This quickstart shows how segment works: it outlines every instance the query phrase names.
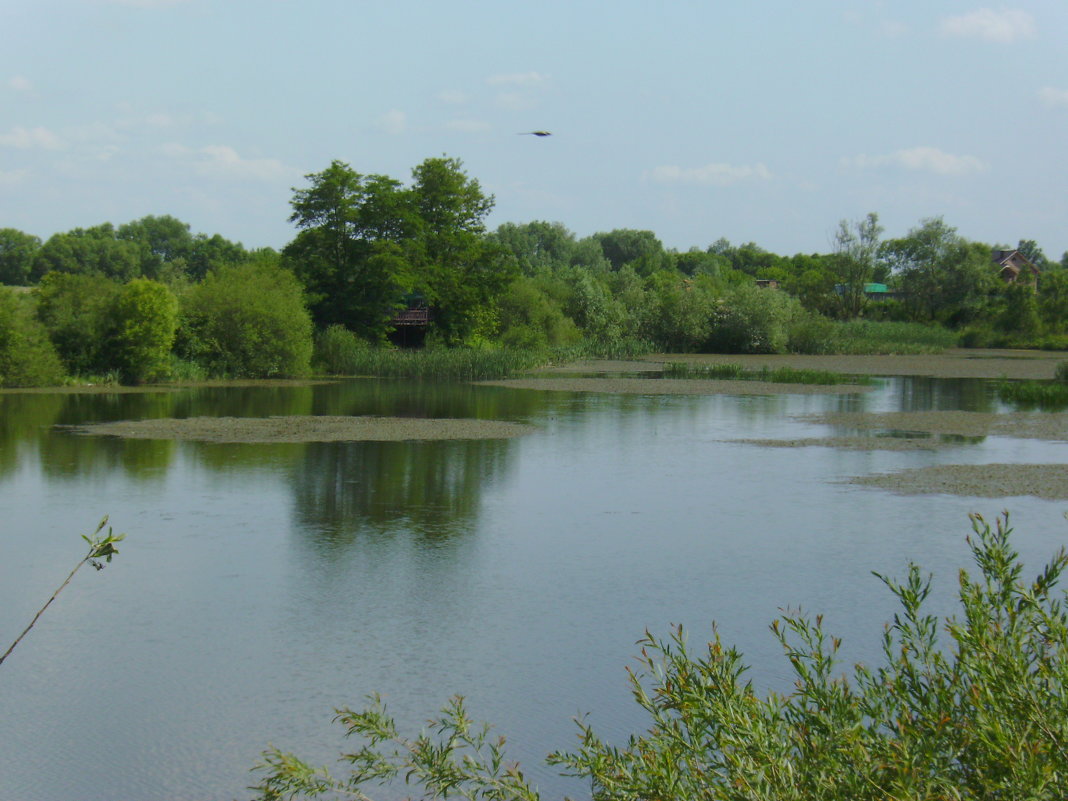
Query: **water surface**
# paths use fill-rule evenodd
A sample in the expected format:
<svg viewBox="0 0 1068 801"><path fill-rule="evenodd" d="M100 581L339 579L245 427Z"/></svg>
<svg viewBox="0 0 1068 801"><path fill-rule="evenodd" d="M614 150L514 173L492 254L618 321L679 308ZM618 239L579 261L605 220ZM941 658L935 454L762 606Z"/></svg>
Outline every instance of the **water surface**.
<svg viewBox="0 0 1068 801"><path fill-rule="evenodd" d="M303 387L208 388L121 395L0 395L0 636L6 648L83 553L81 538L104 515L129 536L115 562L102 572L80 574L0 671L0 797L30 801L61 799L224 799L248 797L249 770L269 742L323 763L342 745L332 711L378 691L402 721L417 727L453 694L467 695L472 715L492 721L548 798L585 792L539 763L547 752L575 743L573 716L585 713L601 734L618 741L644 724L628 694L625 669L645 628L666 635L670 623L685 623L693 642L704 641L716 620L723 638L743 649L758 687L784 687L790 676L767 626L785 605L825 613L828 628L844 637L846 658L873 660L893 604L871 570L901 575L912 558L936 574L935 609L951 611L956 569L966 563L967 513L1011 510L1021 550L1034 568L1067 538L1062 503L1023 498L904 497L842 483L851 476L943 463L1063 462L1066 445L995 437L963 440L943 450L907 452L761 448L731 440L844 434L793 417L828 411L994 410L989 387L981 381L894 378L872 392L841 396L627 396L385 381L355 381ZM228 445L83 436L61 427L95 421L207 415L259 416L300 414L486 418L533 424L537 433L512 440Z"/></svg>

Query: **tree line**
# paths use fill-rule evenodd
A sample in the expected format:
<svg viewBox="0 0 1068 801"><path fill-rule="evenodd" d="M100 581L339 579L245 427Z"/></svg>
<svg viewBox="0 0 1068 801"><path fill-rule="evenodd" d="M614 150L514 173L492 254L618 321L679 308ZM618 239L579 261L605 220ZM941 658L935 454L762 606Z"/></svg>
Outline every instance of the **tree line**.
<svg viewBox="0 0 1068 801"><path fill-rule="evenodd" d="M988 244L968 241L941 218L924 219L901 238L885 239L877 215L840 223L828 252L782 256L750 243L735 245L721 238L705 248L666 249L652 230L618 229L579 238L559 222L504 223L491 232L485 222L495 203L457 158L428 158L414 168L407 184L385 175L364 175L337 159L293 191L290 218L297 233L282 250L250 250L217 234L192 233L188 224L166 215L57 233L46 241L12 228L0 229L0 283L23 289L0 292L0 383L6 386L57 383L70 376L135 382L215 376L294 377L311 372L318 343L322 343L315 369L334 370L329 354L350 347L383 346L397 339L396 314L407 307L426 310L420 340L427 345L539 349L575 345L691 352L829 352L859 347L854 320L895 332L881 347L893 350L922 327L935 343L1068 347L1068 253L1055 263L1030 239L1016 246L1039 270L1038 280L1007 284L998 277Z"/></svg>

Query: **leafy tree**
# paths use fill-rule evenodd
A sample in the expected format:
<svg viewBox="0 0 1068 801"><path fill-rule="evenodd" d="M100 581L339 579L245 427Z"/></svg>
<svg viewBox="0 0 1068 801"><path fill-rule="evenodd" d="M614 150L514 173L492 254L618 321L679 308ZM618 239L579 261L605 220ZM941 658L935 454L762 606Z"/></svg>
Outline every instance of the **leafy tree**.
<svg viewBox="0 0 1068 801"><path fill-rule="evenodd" d="M588 780L595 801L633 801L637 799L733 799L740 801L884 801L888 799L1064 799L1068 794L1068 594L1056 587L1068 563L1068 553L1060 549L1034 580L1023 579L1023 566L1011 545L1007 515L993 527L975 515L969 544L980 575L959 572L960 615L943 620L924 609L932 581L911 563L903 581L878 576L901 606L883 633L883 661L878 667L855 666L850 678L838 672L839 639L825 632L821 618L787 613L770 627L789 661L792 689L760 696L747 678L742 653L722 642L717 633L701 652L692 652L680 627L664 640L645 633L637 671L628 671L634 698L648 716L648 726L621 745L608 743L581 720L579 749L552 753L547 760L567 774ZM360 744L340 756L346 773L337 777L276 748L264 752L256 798L265 800L325 797L368 798L366 787L399 779L421 787L421 797L537 801L541 797L504 751L504 739L469 718L462 699L453 699L425 732L413 738L400 733L380 698L372 696L365 710L339 709L337 720Z"/></svg>
<svg viewBox="0 0 1068 801"><path fill-rule="evenodd" d="M363 176L346 164L336 160L323 171L305 176L312 186L294 191L291 220L301 229L296 239L283 250L284 263L291 268L306 288L312 315L318 325L341 324L370 339L384 339L389 322L405 293L411 290L414 280L407 250L416 230L416 220L409 197L397 181L381 175Z"/></svg>
<svg viewBox="0 0 1068 801"><path fill-rule="evenodd" d="M117 238L117 231L109 222L87 229L75 229L69 232L56 234L49 238L36 254L29 278L35 283L49 272L60 272L76 274L96 274L124 282L141 275L141 248L137 243Z"/></svg>
<svg viewBox="0 0 1068 801"><path fill-rule="evenodd" d="M576 248L575 236L562 223L554 222L535 221L526 224L504 223L495 231L492 238L514 257L519 270L524 276L534 276L544 272L551 272L571 264Z"/></svg>
<svg viewBox="0 0 1068 801"><path fill-rule="evenodd" d="M114 306L121 289L120 284L100 274L79 274L52 272L44 276L36 290L37 300L36 314L44 326L52 343L71 374L84 376L105 373L115 367L110 345L115 322Z"/></svg>
<svg viewBox="0 0 1068 801"><path fill-rule="evenodd" d="M1043 324L1047 331L1053 333L1060 333L1068 329L1068 272L1061 270L1050 270L1041 274L1039 278L1039 293L1038 297L1039 313Z"/></svg>
<svg viewBox="0 0 1068 801"><path fill-rule="evenodd" d="M865 284L872 280L882 227L878 224L878 215L870 212L864 219L851 223L845 220L840 221L834 240L834 256L830 263L837 280L838 313L847 320L859 316L866 302Z"/></svg>
<svg viewBox="0 0 1068 801"><path fill-rule="evenodd" d="M176 350L184 357L202 364L214 375L265 378L301 376L309 372L313 345L311 320L304 302L301 285L295 276L277 263L277 259L263 258L255 261L219 268L210 273L202 283L191 288L182 298L182 325Z"/></svg>
<svg viewBox="0 0 1068 801"><path fill-rule="evenodd" d="M1048 269L1050 262L1035 240L1024 240L1022 239L1018 241L1017 249L1033 264L1041 271Z"/></svg>
<svg viewBox="0 0 1068 801"><path fill-rule="evenodd" d="M13 286L23 286L29 283L34 258L41 247L41 239L13 228L2 228L0 232L0 283Z"/></svg>
<svg viewBox="0 0 1068 801"><path fill-rule="evenodd" d="M192 253L193 239L189 225L169 215L157 216L150 215L119 226L116 232L116 239L137 244L140 249L141 276L157 279L163 274L164 265L177 263L183 271Z"/></svg>
<svg viewBox="0 0 1068 801"><path fill-rule="evenodd" d="M999 293L1003 306L997 320L998 327L1003 331L1029 339L1037 335L1040 327L1039 308L1035 288L1026 282L1016 282L1001 288Z"/></svg>
<svg viewBox="0 0 1068 801"><path fill-rule="evenodd" d="M40 386L59 384L64 376L63 366L44 328L32 313L32 298L26 295L18 295L8 288L0 288L0 387L17 387Z"/></svg>
<svg viewBox="0 0 1068 801"><path fill-rule="evenodd" d="M116 299L114 306L113 356L124 381L135 383L157 380L166 377L169 371L171 350L174 343L178 322L178 300L168 287L151 279L137 278L123 286Z"/></svg>
<svg viewBox="0 0 1068 801"><path fill-rule="evenodd" d="M610 232L593 234L593 238L600 243L601 247L613 270L618 270L627 265L634 265L639 274L648 275L666 265L667 256L662 244L652 231L631 229L616 229Z"/></svg>
<svg viewBox="0 0 1068 801"><path fill-rule="evenodd" d="M434 326L436 332L446 343L460 343L477 332L484 318L480 314L494 307L496 300L515 276L515 267L500 246L485 236L485 218L493 208L494 198L484 194L478 181L467 176L458 158L429 158L413 169L413 204L417 214L418 286L424 289L435 311Z"/></svg>

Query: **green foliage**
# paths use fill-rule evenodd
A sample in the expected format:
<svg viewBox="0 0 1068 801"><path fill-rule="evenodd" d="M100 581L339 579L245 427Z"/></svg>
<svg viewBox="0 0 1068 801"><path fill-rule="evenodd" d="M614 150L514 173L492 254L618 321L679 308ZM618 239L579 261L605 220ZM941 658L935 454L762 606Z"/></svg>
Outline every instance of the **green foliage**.
<svg viewBox="0 0 1068 801"><path fill-rule="evenodd" d="M830 266L836 277L837 311L843 319L853 319L860 315L866 303L865 284L873 279L882 228L879 224L877 214L871 212L862 220L851 223L845 220L840 221L834 242L834 253Z"/></svg>
<svg viewBox="0 0 1068 801"><path fill-rule="evenodd" d="M638 670L629 671L634 699L650 718L647 728L621 745L608 744L581 720L579 749L552 753L547 760L567 774L589 780L594 801L649 799L884 801L888 799L1063 799L1068 795L1068 596L1056 587L1068 563L1068 555L1062 548L1033 580L1023 579L1023 567L1011 544L1007 515L992 526L972 515L973 536L968 540L979 576L961 570L959 582L960 615L943 620L925 611L932 581L913 563L901 582L876 574L899 602L900 609L883 633L883 663L875 668L855 665L851 677L839 673L840 640L824 631L822 618L787 612L770 627L782 647L794 679L792 690L760 696L747 678L741 652L724 645L717 634L701 653L692 653L680 626L666 639L644 636ZM340 755L346 774L336 777L275 748L265 752L256 793L259 800L346 796L366 800L365 787L402 778L425 798L518 799L534 801L540 797L502 750L505 742L468 717L460 700L453 700L425 733L403 737L377 696L364 711L339 710L337 721L363 744Z"/></svg>
<svg viewBox="0 0 1068 801"><path fill-rule="evenodd" d="M789 340L789 350L796 353L817 354L913 354L938 353L957 344L957 335L942 326L917 323L859 320L834 322L823 318L803 316L792 323Z"/></svg>
<svg viewBox="0 0 1068 801"><path fill-rule="evenodd" d="M0 387L19 387L42 386L60 384L64 375L63 365L44 328L32 312L32 297L18 295L10 289L0 288Z"/></svg>
<svg viewBox="0 0 1068 801"><path fill-rule="evenodd" d="M998 383L996 392L1000 400L1016 404L1022 408L1037 408L1049 411L1060 410L1068 407L1068 384L1062 379L1054 382L1032 381L1002 381Z"/></svg>
<svg viewBox="0 0 1068 801"><path fill-rule="evenodd" d="M100 274L73 274L53 272L43 277L37 289L37 316L44 325L55 348L71 374L83 376L104 373L114 368L114 362L110 349L110 340L115 321L113 309L121 289L120 284Z"/></svg>
<svg viewBox="0 0 1068 801"><path fill-rule="evenodd" d="M765 367L748 369L737 363L713 364L697 364L677 362L665 364L664 375L673 378L687 378L754 381L796 384L823 385L840 385L845 384L870 385L875 382L870 376L852 375L830 371L785 367L777 368Z"/></svg>
<svg viewBox="0 0 1068 801"><path fill-rule="evenodd" d="M1016 282L1003 287L999 293L1002 308L997 320L997 327L1004 332L1013 334L1025 339L1030 339L1037 335L1040 325L1038 301L1034 287L1025 282Z"/></svg>
<svg viewBox="0 0 1068 801"><path fill-rule="evenodd" d="M203 365L213 376L268 378L304 376L309 373L313 345L311 320L305 305L300 283L291 272L279 266L276 258L262 257L258 260L242 264L222 267L210 273L202 283L191 288L182 298L182 320L177 349L180 355Z"/></svg>
<svg viewBox="0 0 1068 801"><path fill-rule="evenodd" d="M119 282L125 282L141 275L141 248L139 244L119 238L115 229L109 222L86 229L77 228L65 233L58 233L49 238L36 254L30 275L31 281L36 282L49 272L104 276Z"/></svg>
<svg viewBox="0 0 1068 801"><path fill-rule="evenodd" d="M159 380L169 374L171 348L174 344L178 323L178 301L173 292L164 285L148 279L140 278L131 281L122 288L114 305L113 357L124 382L138 383Z"/></svg>
<svg viewBox="0 0 1068 801"><path fill-rule="evenodd" d="M669 265L670 260L665 252L662 244L652 231L629 229L616 229L610 232L593 234L592 239L598 242L613 271L628 265L633 266L640 275L649 275Z"/></svg>
<svg viewBox="0 0 1068 801"><path fill-rule="evenodd" d="M565 316L559 304L552 295L543 290L541 281L528 278L520 278L513 282L499 299L500 341L506 348L534 349L573 344L581 339L581 333L573 321Z"/></svg>
<svg viewBox="0 0 1068 801"><path fill-rule="evenodd" d="M0 233L0 284L12 286L24 286L29 284L33 261L41 246L41 240L37 237L12 228L1 228Z"/></svg>
<svg viewBox="0 0 1068 801"><path fill-rule="evenodd" d="M370 347L366 341L361 339L343 326L334 324L321 331L315 339L312 363L316 372L331 375L357 375L359 361Z"/></svg>
<svg viewBox="0 0 1068 801"><path fill-rule="evenodd" d="M731 353L781 353L786 351L792 323L804 313L798 301L783 292L763 289L749 284L730 288L715 311L707 347L710 352Z"/></svg>
<svg viewBox="0 0 1068 801"><path fill-rule="evenodd" d="M644 337L666 352L696 352L705 349L721 310L719 292L707 280L682 279L676 271L665 271L654 276L653 285L647 293L646 307L640 312L643 316L641 329Z"/></svg>
<svg viewBox="0 0 1068 801"><path fill-rule="evenodd" d="M284 264L292 269L307 290L311 314L318 325L342 324L368 339L384 340L390 319L399 305L401 297L413 287L413 268L409 252L418 222L409 195L398 182L384 175L361 175L343 162L335 160L323 172L308 174L309 188L294 190L290 220L302 230L283 251Z"/></svg>

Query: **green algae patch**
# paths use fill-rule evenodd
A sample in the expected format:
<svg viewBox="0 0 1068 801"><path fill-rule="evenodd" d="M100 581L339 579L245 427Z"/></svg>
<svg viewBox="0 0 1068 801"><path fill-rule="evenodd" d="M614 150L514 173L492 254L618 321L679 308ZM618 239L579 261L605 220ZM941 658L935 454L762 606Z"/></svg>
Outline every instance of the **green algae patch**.
<svg viewBox="0 0 1068 801"><path fill-rule="evenodd" d="M291 443L314 442L502 439L521 436L536 431L535 427L514 422L474 419L377 417L373 416L281 416L264 418L208 417L149 419L144 420L108 422L72 427L77 433L139 439L178 440L223 443Z"/></svg>

